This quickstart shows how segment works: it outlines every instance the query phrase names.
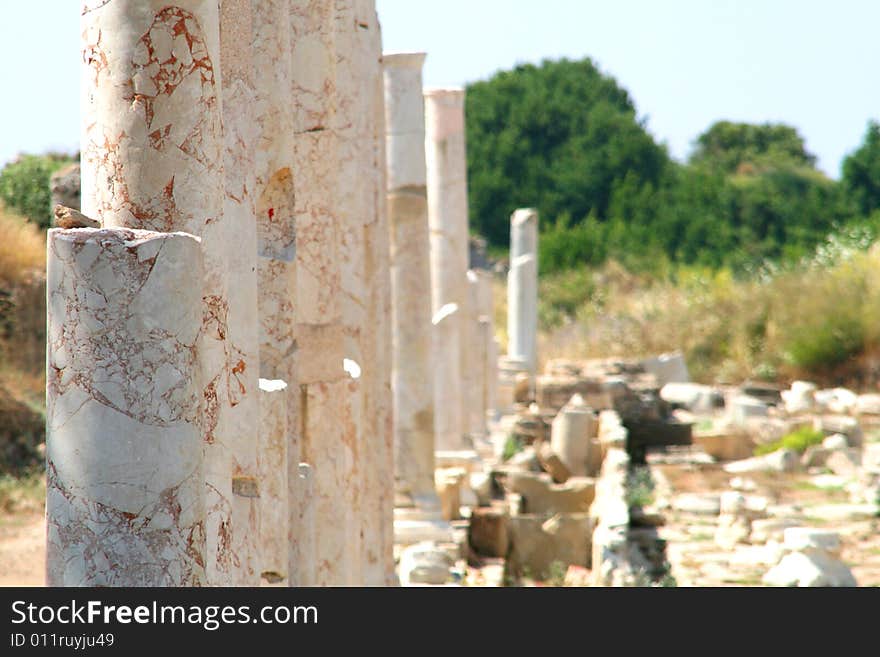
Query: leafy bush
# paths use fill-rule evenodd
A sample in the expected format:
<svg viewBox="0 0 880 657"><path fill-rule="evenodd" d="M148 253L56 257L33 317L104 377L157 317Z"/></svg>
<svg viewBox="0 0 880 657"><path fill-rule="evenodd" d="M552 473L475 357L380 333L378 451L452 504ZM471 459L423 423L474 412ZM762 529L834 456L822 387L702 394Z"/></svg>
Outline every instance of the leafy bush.
<svg viewBox="0 0 880 657"><path fill-rule="evenodd" d="M517 453L523 451L523 446L520 440L512 433L508 435L502 453L502 460L506 461L513 457Z"/></svg>
<svg viewBox="0 0 880 657"><path fill-rule="evenodd" d="M15 211L41 227L46 228L51 225L52 215L50 185L50 177L56 170L74 161L73 157L60 154L50 154L46 155L23 155L0 170L0 199L8 209Z"/></svg>
<svg viewBox="0 0 880 657"><path fill-rule="evenodd" d="M788 449L803 453L808 447L821 444L824 439L824 434L820 431L807 427L803 427L786 435L778 441L758 446L754 451L755 455L762 455L774 452L780 449Z"/></svg>

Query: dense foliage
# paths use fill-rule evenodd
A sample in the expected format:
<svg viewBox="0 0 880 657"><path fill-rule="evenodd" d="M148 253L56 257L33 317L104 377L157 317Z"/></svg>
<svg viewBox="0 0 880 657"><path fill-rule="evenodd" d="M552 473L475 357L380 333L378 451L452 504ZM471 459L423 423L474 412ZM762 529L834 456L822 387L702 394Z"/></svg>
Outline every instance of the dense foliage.
<svg viewBox="0 0 880 657"><path fill-rule="evenodd" d="M506 247L509 237L509 216L516 207L536 206L541 218L540 262L543 273L599 264L613 258L632 268L657 270L667 262L749 270L768 260L791 262L809 255L831 233L854 222L874 231L873 211L880 207L880 126L871 123L863 145L845 161L842 182L833 181L815 168L815 160L795 128L782 124L755 125L720 120L698 137L687 163L676 163L645 129L627 92L590 62L562 60L521 66L467 87L468 171L471 227L496 247Z"/></svg>
<svg viewBox="0 0 880 657"><path fill-rule="evenodd" d="M72 156L51 153L46 155L23 155L0 170L0 200L8 209L17 213L44 228L50 226L52 217L50 183L50 176L57 170L75 160Z"/></svg>

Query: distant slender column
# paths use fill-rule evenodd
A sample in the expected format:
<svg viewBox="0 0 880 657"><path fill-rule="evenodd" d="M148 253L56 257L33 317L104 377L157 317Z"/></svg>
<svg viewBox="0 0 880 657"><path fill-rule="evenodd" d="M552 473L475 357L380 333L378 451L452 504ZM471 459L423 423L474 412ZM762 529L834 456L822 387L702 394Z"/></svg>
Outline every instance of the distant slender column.
<svg viewBox="0 0 880 657"><path fill-rule="evenodd" d="M455 381L437 381L436 395L437 411L435 415L439 444L445 449L461 449L464 445L464 436L469 430L468 419L472 411L473 399L467 394L474 376L472 345L469 339L467 275L468 265L468 218L464 115L465 91L459 88L425 90L426 139L425 144L430 252L432 310L436 315L445 304L456 304L460 312L444 320L457 324L458 340L443 340L444 351L435 351L435 360L445 362L441 370L451 374L457 369ZM453 412L448 406L454 400L461 408ZM452 368L448 362L458 360L458 368Z"/></svg>
<svg viewBox="0 0 880 657"><path fill-rule="evenodd" d="M161 0L89 0L83 5L82 24L84 61L81 148L83 212L102 221L103 226L121 226L162 231L184 231L200 237L204 258L203 321L201 353L203 384L202 434L205 444L205 474L207 485L207 579L210 584L230 584L240 581L237 571L249 563L234 552L237 545L233 523L233 460L237 441L254 439L236 433L230 414L239 386L240 359L230 340L229 245L237 243L236 227L224 217L224 143L222 127L219 18L218 3L187 0L172 6Z"/></svg>
<svg viewBox="0 0 880 657"><path fill-rule="evenodd" d="M400 504L435 507L438 503L434 489L434 400L431 343L431 294L425 163L425 127L421 72L425 57L424 52L384 55L387 178L392 294L392 328L393 361L392 382L395 417L395 476Z"/></svg>
<svg viewBox="0 0 880 657"><path fill-rule="evenodd" d="M337 126L337 53L334 41L335 3L331 0L290 0L290 28L292 52L290 102L294 105L293 148L293 185L295 190L297 342L302 422L302 460L315 467L315 525L317 558L316 585L346 585L352 582L352 564L348 549L349 529L354 521L349 487L352 444L344 419L349 377L343 370L345 343L342 316L341 238L342 224L339 202L340 153Z"/></svg>
<svg viewBox="0 0 880 657"><path fill-rule="evenodd" d="M316 550L314 469L305 462L298 465L298 482L297 486L299 505L297 509L298 518L295 524L302 532L299 538L299 544L300 564L295 574L297 579L296 585L301 587L310 586L315 586L317 581L317 567L318 559Z"/></svg>
<svg viewBox="0 0 880 657"><path fill-rule="evenodd" d="M462 407L461 400L463 393L460 363L457 357L459 350L459 342L462 335L460 317L461 313L457 304L450 303L441 307L432 318L435 361L435 415L436 449L443 450L458 450L463 448L462 438L463 422L461 415Z"/></svg>
<svg viewBox="0 0 880 657"><path fill-rule="evenodd" d="M314 568L314 564L302 564L302 542L309 540L307 529L299 525L301 498L299 473L302 437L300 411L301 397L298 376L296 330L297 312L296 229L293 164L293 104L290 99L291 77L291 39L288 27L290 12L289 0L260 0L254 2L252 34L255 75L255 101L252 109L255 129L255 189L258 236L259 307L260 327L260 376L265 379L283 381L285 386L273 404L279 416L273 430L285 430L286 462L280 462L281 452L276 452L271 467L283 471L288 490L279 493L277 503L287 515L276 517L277 525L273 530L286 535L286 562L282 567L280 554L260 566L264 572L275 572L292 586L303 585L299 575L300 570ZM260 440L266 445L275 443L277 438L263 435Z"/></svg>
<svg viewBox="0 0 880 657"><path fill-rule="evenodd" d="M47 416L47 585L52 586L196 586L205 584L205 497L202 436L199 424L202 389L199 373L199 334L201 330L202 253L197 239L189 235L114 228L48 231Z"/></svg>
<svg viewBox="0 0 880 657"><path fill-rule="evenodd" d="M508 276L508 356L525 360L530 376L534 378L537 366L537 351L536 347L537 333L537 239L538 215L534 209L517 209L511 217L511 231L510 270Z"/></svg>
<svg viewBox="0 0 880 657"><path fill-rule="evenodd" d="M233 378L229 385L230 429L235 439L232 444L233 508L233 548L238 557L237 579L232 583L244 586L257 586L260 581L259 547L260 527L260 483L257 476L260 426L258 290L257 285L257 225L254 193L255 187L254 165L256 132L252 114L255 98L251 0L222 0L220 22L224 140L225 149L224 164L225 181L224 220L233 235L226 243L227 266L230 283L228 287L228 324L229 358Z"/></svg>

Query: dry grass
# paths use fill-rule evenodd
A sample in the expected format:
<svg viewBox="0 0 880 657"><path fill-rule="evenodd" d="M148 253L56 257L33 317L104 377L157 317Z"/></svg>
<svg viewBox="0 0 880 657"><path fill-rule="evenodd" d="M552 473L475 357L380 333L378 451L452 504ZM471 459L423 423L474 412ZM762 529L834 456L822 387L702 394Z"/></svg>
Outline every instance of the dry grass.
<svg viewBox="0 0 880 657"><path fill-rule="evenodd" d="M46 234L33 224L28 222L24 218L6 211L0 207L0 288L10 288L29 283L37 272L44 272L46 263Z"/></svg>
<svg viewBox="0 0 880 657"><path fill-rule="evenodd" d="M539 356L542 363L551 358L638 357L682 349L694 380L709 382L737 382L747 378L784 381L803 376L831 385L844 385L864 389L880 384L880 250L840 252L835 259L815 260L782 271L768 272L738 280L729 271L681 267L660 278L634 274L612 262L596 270L585 269L541 278L539 285ZM499 285L495 294L505 295Z"/></svg>

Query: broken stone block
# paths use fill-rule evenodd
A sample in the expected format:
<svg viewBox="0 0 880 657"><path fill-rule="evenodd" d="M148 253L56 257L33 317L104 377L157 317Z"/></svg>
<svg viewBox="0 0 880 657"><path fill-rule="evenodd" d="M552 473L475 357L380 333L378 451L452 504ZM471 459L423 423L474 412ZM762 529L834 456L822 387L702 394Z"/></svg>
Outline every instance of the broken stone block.
<svg viewBox="0 0 880 657"><path fill-rule="evenodd" d="M525 513L534 514L565 512L587 512L595 496L595 479L584 477L571 477L563 484L554 484L550 475L519 472L509 472L504 483L506 489L523 497Z"/></svg>
<svg viewBox="0 0 880 657"><path fill-rule="evenodd" d="M503 509L491 508L477 508L472 510L468 533L468 539L471 549L478 555L490 557L505 557L508 552L510 542L508 528L508 515Z"/></svg>
<svg viewBox="0 0 880 657"><path fill-rule="evenodd" d="M526 573L530 576L540 579L547 577L552 563L559 562L565 567L572 565L590 567L592 524L587 513L564 513L555 515L548 519L531 514L509 518L511 547L508 559L508 568L515 573Z"/></svg>
<svg viewBox="0 0 880 657"><path fill-rule="evenodd" d="M788 449L780 449L768 454L729 463L723 466L724 471L735 474L764 471L787 472L794 472L800 466L800 457L796 451Z"/></svg>
<svg viewBox="0 0 880 657"><path fill-rule="evenodd" d="M816 408L816 404L815 395L817 388L815 383L803 381L793 381L790 390L781 392L786 411L790 414L796 414L810 412Z"/></svg>
<svg viewBox="0 0 880 657"><path fill-rule="evenodd" d="M880 394L872 393L867 394L858 395L854 408L854 412L858 415L876 415L880 416Z"/></svg>
<svg viewBox="0 0 880 657"><path fill-rule="evenodd" d="M768 586L793 587L856 587L857 583L849 568L843 563L820 552L805 553L801 552L794 552L784 556L781 561L763 576L762 581Z"/></svg>
<svg viewBox="0 0 880 657"><path fill-rule="evenodd" d="M798 522L792 519L780 518L768 518L764 519L757 519L751 522L751 533L748 541L753 544L759 544L774 541L781 543L784 539L784 531L789 528L798 526Z"/></svg>
<svg viewBox="0 0 880 657"><path fill-rule="evenodd" d="M813 396L818 407L832 413L849 414L854 410L858 397L854 392L844 388L836 388L832 389L817 390Z"/></svg>
<svg viewBox="0 0 880 657"><path fill-rule="evenodd" d="M701 384L672 382L663 386L660 391L660 396L664 401L697 414L711 414L715 408L723 406L723 397L715 388Z"/></svg>
<svg viewBox="0 0 880 657"><path fill-rule="evenodd" d="M835 433L825 438L822 443L822 447L828 450L839 450L846 449L849 445L847 437L843 434Z"/></svg>
<svg viewBox="0 0 880 657"><path fill-rule="evenodd" d="M851 448L833 451L827 458L825 462L825 467L831 470L834 474L849 477L855 477L859 472L860 460L860 450Z"/></svg>
<svg viewBox="0 0 880 657"><path fill-rule="evenodd" d="M676 496L672 501L672 508L679 512L688 513L698 515L717 516L720 512L721 507L720 496L716 494L683 493Z"/></svg>
<svg viewBox="0 0 880 657"><path fill-rule="evenodd" d="M751 532L751 521L745 516L728 514L720 515L715 535L715 542L721 547L728 549L734 549L738 543L748 543Z"/></svg>
<svg viewBox="0 0 880 657"><path fill-rule="evenodd" d="M693 434L693 443L699 446L708 454L718 461L729 461L747 458L752 454L754 445L753 441L747 432L739 430L735 430L728 432L718 432L708 433L698 432Z"/></svg>
<svg viewBox="0 0 880 657"><path fill-rule="evenodd" d="M454 561L446 551L433 542L423 542L406 547L401 553L399 569L401 586L408 586L416 584L442 585L453 580L451 571L454 565Z"/></svg>
<svg viewBox="0 0 880 657"><path fill-rule="evenodd" d="M671 352L640 361L644 371L655 376L658 384L661 387L669 383L675 382L686 383L690 381L688 370L683 354L680 352Z"/></svg>
<svg viewBox="0 0 880 657"><path fill-rule="evenodd" d="M464 469L460 468L445 468L435 470L435 488L440 501L441 513L443 518L448 521L455 520L460 517L461 495L462 483L466 475Z"/></svg>
<svg viewBox="0 0 880 657"><path fill-rule="evenodd" d="M469 476L470 487L476 495L479 506L489 506L492 497L493 479L491 473L487 472L472 472Z"/></svg>
<svg viewBox="0 0 880 657"><path fill-rule="evenodd" d="M544 471L550 474L555 483L564 483L571 475L570 471L547 442L542 442L537 451L538 460Z"/></svg>
<svg viewBox="0 0 880 657"><path fill-rule="evenodd" d="M863 443L863 433L858 419L849 416L841 415L823 415L814 419L813 424L814 429L823 433L827 436L835 434L841 434L845 436L849 447L860 447Z"/></svg>

